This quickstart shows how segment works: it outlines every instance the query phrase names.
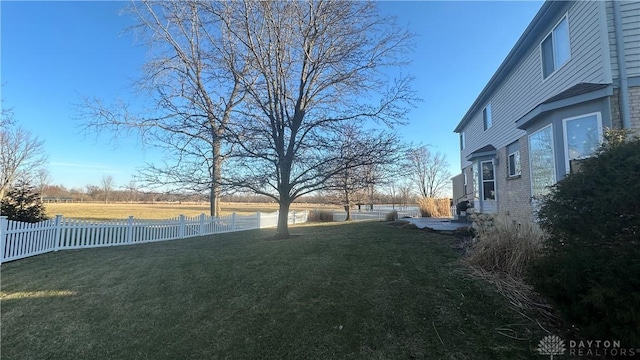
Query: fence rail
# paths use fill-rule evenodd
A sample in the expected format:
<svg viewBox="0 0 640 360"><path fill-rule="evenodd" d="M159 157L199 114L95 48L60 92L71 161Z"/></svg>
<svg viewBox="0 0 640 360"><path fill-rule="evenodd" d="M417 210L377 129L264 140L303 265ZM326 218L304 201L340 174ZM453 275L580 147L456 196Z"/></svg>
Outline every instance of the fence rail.
<svg viewBox="0 0 640 360"><path fill-rule="evenodd" d="M352 221L377 220L384 220L389 212L396 209L399 218L406 217L419 217L421 212L417 209L409 209L405 210L388 208L382 208L378 209L361 211L351 211L350 214ZM346 211L333 211L333 221L345 221L346 217Z"/></svg>
<svg viewBox="0 0 640 360"><path fill-rule="evenodd" d="M68 219L60 215L52 219L36 223L26 223L7 220L5 216L0 216L0 263L16 260L49 252L61 250L127 245L170 240L238 231L273 227L277 226L278 213L258 213L252 215L242 216L236 214L220 217L211 217L204 214L193 217L181 216L164 220L146 220L136 219L132 216L123 220L99 221ZM351 211L351 218L356 221L363 220L383 220L390 209L381 208L373 211ZM307 222L308 211L291 211L288 217L288 224L299 224ZM398 210L399 217L418 217L420 212L415 209ZM345 221L346 212L333 211L333 221Z"/></svg>
<svg viewBox="0 0 640 360"><path fill-rule="evenodd" d="M164 220L142 220L131 217L125 220L97 221L69 219L59 215L53 219L35 223L26 223L7 220L5 216L0 216L0 263L60 250L126 245L169 240L255 229L273 227L277 225L278 213L258 213L252 215L242 216L236 214L220 217L211 217L203 214L193 217L181 216ZM289 224L303 223L307 221L307 211L289 213Z"/></svg>

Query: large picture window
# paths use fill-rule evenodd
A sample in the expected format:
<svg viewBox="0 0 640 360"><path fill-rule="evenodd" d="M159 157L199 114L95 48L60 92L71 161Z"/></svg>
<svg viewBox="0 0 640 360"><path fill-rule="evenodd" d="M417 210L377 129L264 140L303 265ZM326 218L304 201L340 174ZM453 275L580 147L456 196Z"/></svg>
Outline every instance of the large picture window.
<svg viewBox="0 0 640 360"><path fill-rule="evenodd" d="M541 49L543 73L543 77L546 78L567 62L571 56L569 34L569 25L567 16L564 16L562 20L558 23L551 33L541 42Z"/></svg>
<svg viewBox="0 0 640 360"><path fill-rule="evenodd" d="M472 166L472 179L473 189L472 187L474 199L479 199L479 192L480 192L478 184L479 174L479 167L477 162L474 162Z"/></svg>
<svg viewBox="0 0 640 360"><path fill-rule="evenodd" d="M555 166L555 158L553 146L553 130L552 125L549 125L535 132L529 136L529 152L532 195L534 199L538 199L549 192L549 186L556 183Z"/></svg>
<svg viewBox="0 0 640 360"><path fill-rule="evenodd" d="M602 140L602 129L600 113L593 113L577 117L564 119L563 122L565 153L565 168L567 172L575 172L580 159L584 159L593 155L599 146Z"/></svg>

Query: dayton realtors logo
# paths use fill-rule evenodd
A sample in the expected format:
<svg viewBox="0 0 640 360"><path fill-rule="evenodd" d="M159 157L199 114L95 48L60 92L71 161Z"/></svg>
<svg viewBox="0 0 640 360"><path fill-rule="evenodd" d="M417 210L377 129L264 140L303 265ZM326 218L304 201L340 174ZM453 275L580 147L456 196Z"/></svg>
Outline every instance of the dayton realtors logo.
<svg viewBox="0 0 640 360"><path fill-rule="evenodd" d="M549 355L551 360L556 356L567 355L575 357L591 357L596 356L623 357L630 358L640 354L640 348L635 348L621 347L620 340L579 340L581 341L571 340L568 343L568 350L564 340L555 335L548 335L542 339L539 343L537 350L540 355Z"/></svg>
<svg viewBox="0 0 640 360"><path fill-rule="evenodd" d="M538 349L539 354L544 355L549 355L551 359L558 355L564 355L565 351L566 351L565 346L564 340L557 336L553 335L550 335L545 337L539 342Z"/></svg>

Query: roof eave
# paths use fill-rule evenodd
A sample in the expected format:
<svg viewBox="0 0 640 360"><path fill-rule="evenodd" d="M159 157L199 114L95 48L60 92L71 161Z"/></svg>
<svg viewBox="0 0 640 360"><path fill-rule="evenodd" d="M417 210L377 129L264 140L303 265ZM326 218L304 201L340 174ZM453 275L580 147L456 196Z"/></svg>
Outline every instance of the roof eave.
<svg viewBox="0 0 640 360"><path fill-rule="evenodd" d="M541 116L551 111L581 103L603 98L613 95L613 85L606 86L607 87L583 94L548 103L541 103L521 118L515 121L516 127L522 130L526 130L530 124L531 124Z"/></svg>
<svg viewBox="0 0 640 360"><path fill-rule="evenodd" d="M453 132L460 133L480 107L486 103L488 95L492 93L508 75L510 71L527 52L531 43L536 39L540 26L544 29L547 22L548 13L555 14L556 10L567 6L567 2L561 1L546 1L540 9L507 56L476 99L462 119L455 128Z"/></svg>

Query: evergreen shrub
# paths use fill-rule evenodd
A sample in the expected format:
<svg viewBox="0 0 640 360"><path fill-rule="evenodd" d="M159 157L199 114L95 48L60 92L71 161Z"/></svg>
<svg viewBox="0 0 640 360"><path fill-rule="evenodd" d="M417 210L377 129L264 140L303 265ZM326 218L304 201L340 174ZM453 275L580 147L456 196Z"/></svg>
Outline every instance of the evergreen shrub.
<svg viewBox="0 0 640 360"><path fill-rule="evenodd" d="M627 140L618 133L609 133L608 140L593 157L583 160L579 172L569 175L552 187L550 194L543 201L538 215L540 224L547 234L543 255L536 262L531 271L531 280L539 291L549 297L564 314L566 318L581 328L585 337L596 339L613 339L620 340L629 346L640 346L640 260L640 139Z"/></svg>
<svg viewBox="0 0 640 360"><path fill-rule="evenodd" d="M16 184L6 195L0 202L0 215L7 216L9 220L33 223L46 220L45 209L39 194L35 189L27 183L21 181Z"/></svg>

